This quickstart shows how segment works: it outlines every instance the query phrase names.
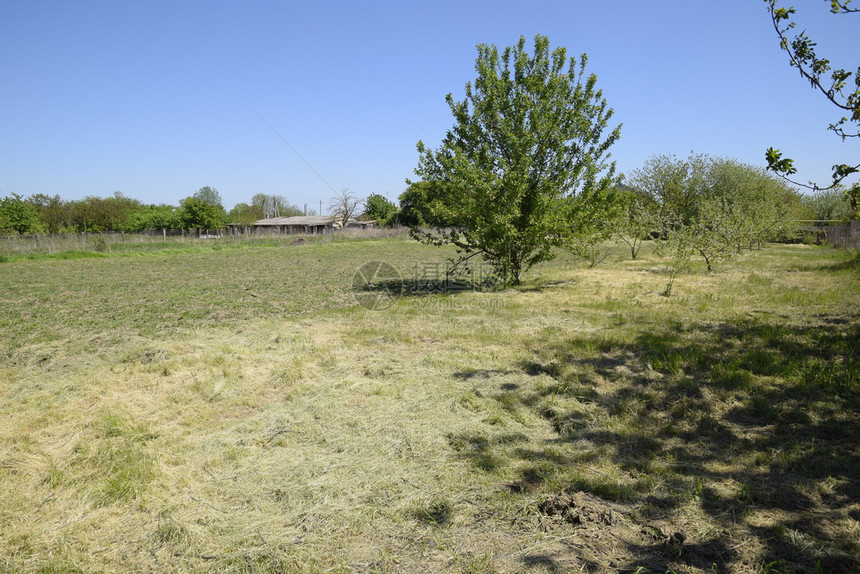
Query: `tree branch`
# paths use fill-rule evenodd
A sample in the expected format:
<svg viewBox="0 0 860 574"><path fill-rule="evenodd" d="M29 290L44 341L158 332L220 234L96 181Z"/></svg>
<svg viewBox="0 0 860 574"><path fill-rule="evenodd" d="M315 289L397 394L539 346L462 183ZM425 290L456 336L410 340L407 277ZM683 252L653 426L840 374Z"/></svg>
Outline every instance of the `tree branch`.
<svg viewBox="0 0 860 574"><path fill-rule="evenodd" d="M830 185L824 188L820 187L814 182L809 182L804 184L790 178L778 170L772 169L776 174L779 177L785 181L799 187L810 190L814 192L831 190L836 187L851 174L860 171L860 164L852 167L848 166L850 171L841 176L835 177Z"/></svg>
<svg viewBox="0 0 860 574"><path fill-rule="evenodd" d="M789 41L788 32L797 25L790 19L796 11L793 7L786 8L778 7L779 0L765 0L782 49L788 53L790 65L797 68L802 77L808 80L813 88L821 92L825 98L838 108L851 114L827 127L843 139L860 137L860 128L856 133L852 130L846 131L845 124L851 122L860 123L860 68L855 72L849 72L842 69L832 70L828 59L818 57L815 51L816 44L803 31ZM786 181L795 185L815 191L830 189L837 185L850 175L860 171L860 164L853 166L843 164L833 165L832 185L822 189L816 183L803 184L787 177L797 172L791 159L781 157L780 151L769 148L766 154L768 169L773 171ZM848 7L852 0L831 0L831 13L842 14L860 12L860 9ZM853 76L857 89L845 96L843 91ZM822 82L822 75L830 71L831 84L827 88Z"/></svg>
<svg viewBox="0 0 860 574"><path fill-rule="evenodd" d="M846 0L845 2L841 2L838 0L831 0L831 12L835 14L838 13L853 13L860 12L860 8L849 8L848 6L852 0Z"/></svg>
<svg viewBox="0 0 860 574"><path fill-rule="evenodd" d="M837 82L834 78L834 85L828 90L821 84L820 73L829 69L829 61L817 59L813 50L814 43L810 42L804 32L795 37L794 41L790 42L786 35L787 31L795 26L793 22L784 28L780 28L780 21L789 18L789 14L794 13L794 9L776 9L776 0L770 0L769 9L775 31L780 39L782 49L788 53L791 65L797 68L800 74L810 82L813 88L817 88L831 103L844 110L854 112L856 106L850 104L850 97L844 104L835 98L835 93L841 93L841 89L836 88ZM813 70L809 71L804 65L811 59ZM860 11L860 9L852 9L847 12ZM819 72L814 71L816 67L821 68ZM849 77L853 74L845 72ZM837 70L834 74L843 70Z"/></svg>

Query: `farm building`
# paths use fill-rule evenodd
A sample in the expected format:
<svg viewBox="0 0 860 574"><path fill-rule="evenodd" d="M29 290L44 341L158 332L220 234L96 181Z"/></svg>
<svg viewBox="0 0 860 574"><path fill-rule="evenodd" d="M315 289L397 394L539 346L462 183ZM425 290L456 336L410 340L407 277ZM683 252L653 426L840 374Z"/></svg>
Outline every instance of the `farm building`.
<svg viewBox="0 0 860 574"><path fill-rule="evenodd" d="M313 235L331 233L335 227L335 218L323 216L291 216L262 219L250 224L227 224L230 234L264 233L279 234L304 234Z"/></svg>
<svg viewBox="0 0 860 574"><path fill-rule="evenodd" d="M368 220L362 221L358 220L354 220L347 223L347 228L352 229L368 229L376 226L376 220Z"/></svg>

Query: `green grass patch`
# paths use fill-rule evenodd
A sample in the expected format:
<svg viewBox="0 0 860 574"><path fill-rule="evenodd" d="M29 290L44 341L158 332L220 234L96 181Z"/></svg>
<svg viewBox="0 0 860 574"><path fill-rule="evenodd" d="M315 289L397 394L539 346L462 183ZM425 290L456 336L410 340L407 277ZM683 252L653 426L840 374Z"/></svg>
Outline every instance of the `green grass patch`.
<svg viewBox="0 0 860 574"><path fill-rule="evenodd" d="M98 244L95 258L8 254L0 269L0 480L0 571L62 571L473 571L524 572L637 570L690 572L762 570L775 563L783 571L855 571L860 511L860 326L860 275L853 256L810 246L775 246L746 255L710 274L693 269L676 280L673 297L663 297L665 263L646 248L635 263L614 247L598 268L565 254L534 269L517 290L438 294L410 291L381 310L362 308L352 289L355 270L368 261L387 261L407 280L418 266L443 262L451 253L395 237L360 240L333 236L294 246L280 242L142 245ZM546 514L540 502L561 492L584 505Z"/></svg>

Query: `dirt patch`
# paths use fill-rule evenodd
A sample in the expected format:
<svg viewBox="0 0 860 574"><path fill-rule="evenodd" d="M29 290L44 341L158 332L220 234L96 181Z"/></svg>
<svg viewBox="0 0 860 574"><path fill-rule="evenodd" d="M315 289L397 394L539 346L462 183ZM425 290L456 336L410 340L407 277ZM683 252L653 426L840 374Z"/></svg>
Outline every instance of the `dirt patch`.
<svg viewBox="0 0 860 574"><path fill-rule="evenodd" d="M288 245L291 246L303 245L309 243L309 242L306 238L300 237L291 241Z"/></svg>
<svg viewBox="0 0 860 574"><path fill-rule="evenodd" d="M608 504L582 492L578 492L571 495L564 493L549 496L539 504L539 510L543 513L550 516L561 516L565 521L575 525L594 524L599 524L611 526L615 524L617 513Z"/></svg>
<svg viewBox="0 0 860 574"><path fill-rule="evenodd" d="M646 571L711 572L732 572L735 554L729 547L728 541L717 538L689 540L684 528L659 521L649 521L628 509L582 492L569 493L563 492L545 497L537 506L538 511L549 520L540 524L542 530L559 534L565 529L572 529L566 540L567 549L575 548L577 556L564 567L583 567L592 572L636 570L643 567ZM557 553L549 552L543 555L546 560L555 553L555 560L560 560L566 551L558 549ZM563 562L555 562L557 567Z"/></svg>

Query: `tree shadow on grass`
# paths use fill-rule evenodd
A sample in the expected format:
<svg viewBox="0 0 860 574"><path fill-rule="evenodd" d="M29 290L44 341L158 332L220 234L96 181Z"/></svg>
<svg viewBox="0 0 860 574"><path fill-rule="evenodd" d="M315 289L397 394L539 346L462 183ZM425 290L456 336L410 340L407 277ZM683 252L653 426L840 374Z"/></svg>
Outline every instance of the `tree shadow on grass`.
<svg viewBox="0 0 860 574"><path fill-rule="evenodd" d="M383 264L364 272L361 268L353 277L353 290L356 294L386 292L399 297L417 297L473 291L483 292L496 290L501 286L500 279L494 275L469 273L441 272L437 268L435 273L423 273L413 272L412 276L401 276L397 270L389 265Z"/></svg>
<svg viewBox="0 0 860 574"><path fill-rule="evenodd" d="M556 456L541 456L533 445L487 442L478 454L495 470L505 464L526 465L512 492L539 493L545 476L563 476L568 487L632 505L642 521L697 523L705 530L721 532L705 540L692 540L665 556L665 542L629 544L627 569L655 563L661 572L682 565L730 571L734 561L774 566L780 572L829 571L860 571L860 540L856 535L860 504L860 322L856 316L819 316L814 324L792 326L746 321L741 323L691 326L662 324L623 341L604 337L597 349L583 353L584 341L562 339L545 342L536 357L517 366L525 375L554 382L500 389L499 400L538 412L556 430ZM597 478L581 472L590 465L598 468Z"/></svg>

